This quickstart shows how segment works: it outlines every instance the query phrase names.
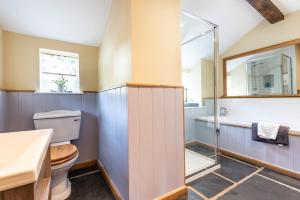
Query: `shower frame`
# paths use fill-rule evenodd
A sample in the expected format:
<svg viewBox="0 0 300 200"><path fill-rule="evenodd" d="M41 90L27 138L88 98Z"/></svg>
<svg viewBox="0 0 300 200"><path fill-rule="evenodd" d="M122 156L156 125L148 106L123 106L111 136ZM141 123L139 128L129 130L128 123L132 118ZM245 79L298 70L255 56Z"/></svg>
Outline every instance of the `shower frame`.
<svg viewBox="0 0 300 200"><path fill-rule="evenodd" d="M217 80L218 74L219 51L219 29L218 25L207 20L199 17L187 11L183 10L182 13L185 16L197 21L201 23L205 23L211 27L212 28L208 30L181 43L181 47L182 46L186 45L196 40L213 32L213 36L214 60L214 81L213 79L214 85L214 106L213 104L214 110L214 122L213 126L214 130L214 141L215 145L214 149L215 157L215 165L212 166L207 169L201 170L200 173L204 171L207 171L215 166L219 164L219 159L218 155L219 147L219 137L220 129L219 118L217 97L218 93L217 84L218 84Z"/></svg>

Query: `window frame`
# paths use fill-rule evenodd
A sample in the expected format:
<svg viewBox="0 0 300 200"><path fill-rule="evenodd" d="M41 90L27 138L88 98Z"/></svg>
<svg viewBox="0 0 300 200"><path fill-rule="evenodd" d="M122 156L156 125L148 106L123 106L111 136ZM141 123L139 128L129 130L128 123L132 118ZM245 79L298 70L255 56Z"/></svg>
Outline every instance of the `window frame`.
<svg viewBox="0 0 300 200"><path fill-rule="evenodd" d="M39 48L39 86L38 93L54 93L60 94L58 93L65 94L82 94L81 86L80 81L80 54L78 53L65 51L55 50L53 49ZM78 69L76 75L73 75L78 78L78 90L70 92L62 92L64 93L58 92L48 91L42 90L41 84L42 86L41 79L41 75L46 72L42 72L41 55L42 53L47 54L51 54L61 56L73 57L78 58ZM70 76L70 75L63 74L57 73L57 75Z"/></svg>

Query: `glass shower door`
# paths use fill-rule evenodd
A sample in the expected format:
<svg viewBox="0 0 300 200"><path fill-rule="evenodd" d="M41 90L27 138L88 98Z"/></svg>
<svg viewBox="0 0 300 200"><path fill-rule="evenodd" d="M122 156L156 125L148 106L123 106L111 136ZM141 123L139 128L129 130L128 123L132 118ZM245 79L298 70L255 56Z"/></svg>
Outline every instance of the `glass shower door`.
<svg viewBox="0 0 300 200"><path fill-rule="evenodd" d="M183 34L182 43L182 68L185 91L185 105L184 109L185 117L185 168L186 182L191 181L219 167L217 155L218 144L217 131L217 102L216 79L218 55L218 30L217 26L205 20L199 18L189 13L183 12L182 17L182 29Z"/></svg>

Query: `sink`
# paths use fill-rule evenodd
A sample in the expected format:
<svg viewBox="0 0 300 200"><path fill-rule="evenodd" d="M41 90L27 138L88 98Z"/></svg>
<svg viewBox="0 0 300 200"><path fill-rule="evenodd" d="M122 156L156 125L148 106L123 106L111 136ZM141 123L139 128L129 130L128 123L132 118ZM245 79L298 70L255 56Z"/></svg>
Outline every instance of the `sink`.
<svg viewBox="0 0 300 200"><path fill-rule="evenodd" d="M53 133L53 129L47 129L43 130L39 130L16 132L4 133L0 134L0 191L6 190L23 185L34 182L36 181L40 172L43 162L46 153L50 144Z"/></svg>

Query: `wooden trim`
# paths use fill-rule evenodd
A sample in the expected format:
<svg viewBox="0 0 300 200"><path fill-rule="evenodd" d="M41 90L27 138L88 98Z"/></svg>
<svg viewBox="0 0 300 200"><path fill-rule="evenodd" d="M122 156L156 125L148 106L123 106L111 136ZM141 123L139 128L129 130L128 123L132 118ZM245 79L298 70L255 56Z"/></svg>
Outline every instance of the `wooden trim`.
<svg viewBox="0 0 300 200"><path fill-rule="evenodd" d="M285 47L292 45L295 45L300 44L300 38L296 39L288 41L273 45L257 49L249 51L231 56L223 58L223 97L221 98L283 98L296 97L300 97L299 95L270 95L270 97L268 97L265 95L261 97L259 96L238 96L230 97L232 96L227 96L227 61L242 57L259 53Z"/></svg>
<svg viewBox="0 0 300 200"><path fill-rule="evenodd" d="M0 91L11 92L30 92L34 93L38 91L35 90L24 90L20 89L22 90L12 89L1 89L0 87ZM87 93L96 93L99 91L88 90L87 91L83 91L82 94ZM79 94L80 96L80 93L65 93L65 94L69 94L73 95L72 94L74 95ZM58 94L54 92L52 92L54 93L49 92L49 93L46 94ZM59 94L63 94L64 93L57 93Z"/></svg>
<svg viewBox="0 0 300 200"><path fill-rule="evenodd" d="M256 98L299 98L300 96L299 94L295 94L293 95L267 95L251 96L222 96L221 98L225 99L226 97L226 99L237 98L251 98L249 99Z"/></svg>
<svg viewBox="0 0 300 200"><path fill-rule="evenodd" d="M10 92L35 92L35 90L22 90L8 89L4 89L1 91Z"/></svg>
<svg viewBox="0 0 300 200"><path fill-rule="evenodd" d="M153 84L149 84L133 83L123 83L125 84L120 84L115 86L109 87L105 89L99 90L99 92L104 92L106 91L115 89L125 87L141 87L158 88L184 88L183 86L173 85L165 85Z"/></svg>
<svg viewBox="0 0 300 200"><path fill-rule="evenodd" d="M82 169L94 166L97 166L97 161L95 160L88 160L90 161L86 161L79 163L75 163L77 164L73 165L69 171L73 171Z"/></svg>
<svg viewBox="0 0 300 200"><path fill-rule="evenodd" d="M118 189L113 182L109 176L106 170L100 161L98 159L97 163L98 169L99 167L100 172L104 178L106 183L107 183L110 189L111 190L113 195L116 200L123 200L122 196L118 190Z"/></svg>
<svg viewBox="0 0 300 200"><path fill-rule="evenodd" d="M225 59L223 59L223 95L226 96L227 96L227 60Z"/></svg>
<svg viewBox="0 0 300 200"><path fill-rule="evenodd" d="M258 160L245 156L239 154L226 150L222 149L219 149L221 153L230 157L246 162L252 164L256 166L262 166L266 168L270 169L277 172L300 180L300 173L295 172L287 169L281 168L281 167L270 164L263 161Z"/></svg>
<svg viewBox="0 0 300 200"><path fill-rule="evenodd" d="M24 199L28 200L51 199L50 183L51 181L51 168L50 164L51 160L50 159L50 146L49 146L45 155L44 158L40 171L36 181L28 184L6 190L0 192L0 199L3 200L19 200Z"/></svg>
<svg viewBox="0 0 300 200"><path fill-rule="evenodd" d="M165 194L157 198L154 199L157 200L175 200L177 199L182 195L186 193L187 193L188 188L187 186L183 186L179 188Z"/></svg>

